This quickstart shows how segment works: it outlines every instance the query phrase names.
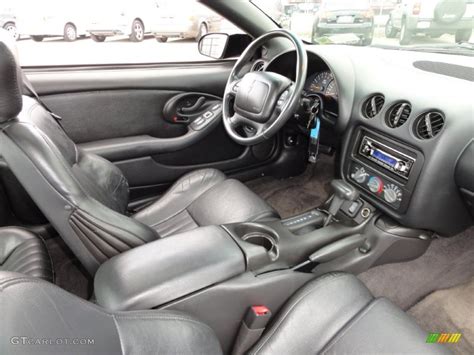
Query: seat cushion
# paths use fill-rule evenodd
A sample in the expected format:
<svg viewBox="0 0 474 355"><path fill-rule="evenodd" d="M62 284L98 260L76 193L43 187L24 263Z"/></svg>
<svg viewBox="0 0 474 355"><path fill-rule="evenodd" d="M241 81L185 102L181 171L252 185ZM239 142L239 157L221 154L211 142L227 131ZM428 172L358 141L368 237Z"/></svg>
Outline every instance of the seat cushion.
<svg viewBox="0 0 474 355"><path fill-rule="evenodd" d="M9 227L7 228L0 228L0 270L21 273L30 276L53 282L53 277L52 262L43 240L38 236L26 230L18 228Z"/></svg>
<svg viewBox="0 0 474 355"><path fill-rule="evenodd" d="M310 282L297 292L286 304L263 336L250 352L250 354L406 354L450 354L448 350L438 344L426 344L427 333L420 328L411 317L384 298L374 299L369 290L353 275L342 273L331 273Z"/></svg>
<svg viewBox="0 0 474 355"><path fill-rule="evenodd" d="M267 220L279 217L276 211L262 199L237 180L229 179L220 171L213 169L202 169L187 174L181 178L156 202L133 216L137 220L154 228L162 237L190 230L200 226L215 225L242 222Z"/></svg>

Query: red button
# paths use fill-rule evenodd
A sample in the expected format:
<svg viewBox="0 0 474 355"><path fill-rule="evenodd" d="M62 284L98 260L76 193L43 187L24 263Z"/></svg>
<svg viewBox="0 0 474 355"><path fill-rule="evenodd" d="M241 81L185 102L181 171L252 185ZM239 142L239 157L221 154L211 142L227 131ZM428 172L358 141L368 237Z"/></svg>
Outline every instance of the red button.
<svg viewBox="0 0 474 355"><path fill-rule="evenodd" d="M268 308L265 306L252 306L252 309L254 313L258 316L262 316L266 315L270 312Z"/></svg>

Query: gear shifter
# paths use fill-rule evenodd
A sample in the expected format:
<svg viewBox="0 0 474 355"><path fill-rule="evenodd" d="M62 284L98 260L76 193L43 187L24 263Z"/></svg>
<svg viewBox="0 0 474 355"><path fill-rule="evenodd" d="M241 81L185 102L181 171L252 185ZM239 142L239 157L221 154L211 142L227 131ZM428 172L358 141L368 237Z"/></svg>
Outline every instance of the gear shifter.
<svg viewBox="0 0 474 355"><path fill-rule="evenodd" d="M324 226L327 226L331 222L333 218L339 211L345 201L354 201L358 199L360 194L353 186L346 182L342 180L334 180L331 182L331 186L334 192L333 198L331 202L330 206L328 210L328 216L324 222Z"/></svg>

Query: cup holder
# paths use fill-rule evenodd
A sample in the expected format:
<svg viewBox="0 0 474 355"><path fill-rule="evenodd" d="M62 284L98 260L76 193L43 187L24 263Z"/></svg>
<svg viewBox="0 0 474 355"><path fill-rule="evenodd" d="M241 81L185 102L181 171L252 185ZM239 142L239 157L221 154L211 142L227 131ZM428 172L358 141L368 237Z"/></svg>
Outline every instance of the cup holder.
<svg viewBox="0 0 474 355"><path fill-rule="evenodd" d="M278 236L275 231L265 226L260 225L256 224L249 223L247 224L243 224L238 227L236 232L243 241L259 246L263 247L271 261L276 261L279 255L278 240Z"/></svg>

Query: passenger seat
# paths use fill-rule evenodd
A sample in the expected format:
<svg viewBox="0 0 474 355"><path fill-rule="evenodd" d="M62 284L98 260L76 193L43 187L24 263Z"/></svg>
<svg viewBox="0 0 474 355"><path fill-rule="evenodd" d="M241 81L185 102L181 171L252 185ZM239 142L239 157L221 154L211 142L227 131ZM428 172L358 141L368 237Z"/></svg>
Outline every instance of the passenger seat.
<svg viewBox="0 0 474 355"><path fill-rule="evenodd" d="M4 227L0 229L0 271L8 271L20 273L29 276L42 279L53 283L53 275L52 262L43 240L38 236L24 229L13 227Z"/></svg>

